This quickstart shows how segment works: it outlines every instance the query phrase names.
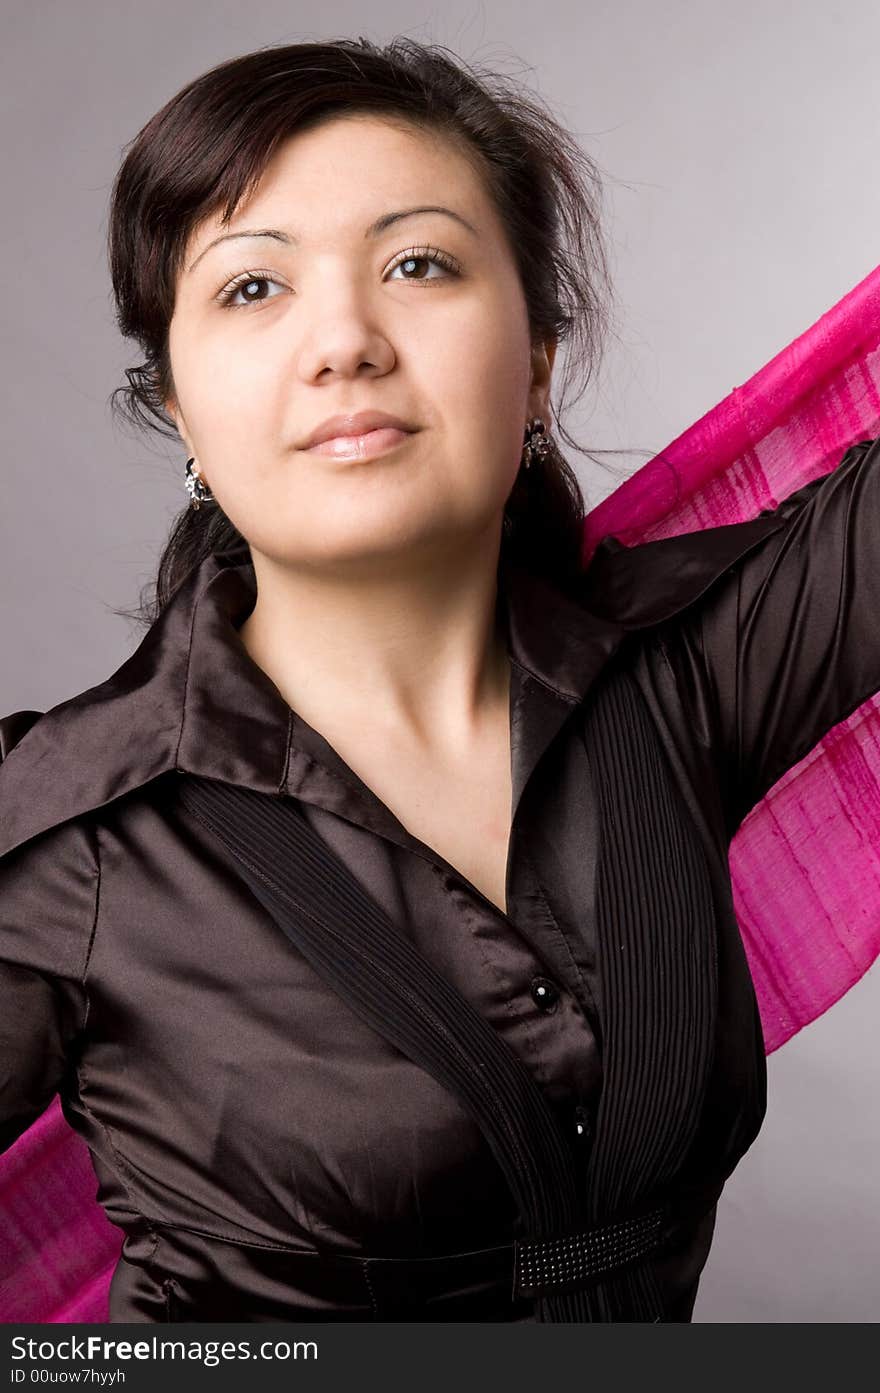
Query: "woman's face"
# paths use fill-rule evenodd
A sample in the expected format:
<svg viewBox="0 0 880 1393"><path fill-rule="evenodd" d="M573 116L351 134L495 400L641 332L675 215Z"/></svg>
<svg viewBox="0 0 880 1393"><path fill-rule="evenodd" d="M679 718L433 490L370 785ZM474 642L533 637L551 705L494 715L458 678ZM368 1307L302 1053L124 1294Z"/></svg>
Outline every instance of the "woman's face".
<svg viewBox="0 0 880 1393"><path fill-rule="evenodd" d="M225 229L213 217L196 227L185 255L170 332L170 355L176 398L167 405L217 502L253 548L281 564L343 568L452 550L498 526L518 469L526 422L531 415L547 416L552 343L533 350L517 268L493 203L471 163L449 139L374 117L350 114L289 138L277 151L253 196ZM344 458L304 448L308 439L329 417L368 411L389 412L415 429L373 458ZM435 211L407 212L429 204Z"/></svg>

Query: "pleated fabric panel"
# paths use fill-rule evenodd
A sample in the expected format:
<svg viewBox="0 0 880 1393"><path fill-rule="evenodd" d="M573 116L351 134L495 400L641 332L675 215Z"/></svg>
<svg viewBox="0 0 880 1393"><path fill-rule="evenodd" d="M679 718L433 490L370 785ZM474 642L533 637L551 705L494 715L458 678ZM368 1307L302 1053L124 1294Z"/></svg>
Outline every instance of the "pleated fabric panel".
<svg viewBox="0 0 880 1393"><path fill-rule="evenodd" d="M702 843L666 769L663 751L638 688L623 666L608 668L593 695L585 725L585 741L599 808L600 843L596 881L596 916L603 1004L603 1083L585 1205L591 1223L600 1223L607 1214L641 1208L663 1196L695 1136L713 1059L717 973L716 925L710 878ZM602 1279L596 1292L604 1320L655 1319L661 1304L649 1258L622 1283L618 1274ZM632 1303L632 1315L614 1314Z"/></svg>

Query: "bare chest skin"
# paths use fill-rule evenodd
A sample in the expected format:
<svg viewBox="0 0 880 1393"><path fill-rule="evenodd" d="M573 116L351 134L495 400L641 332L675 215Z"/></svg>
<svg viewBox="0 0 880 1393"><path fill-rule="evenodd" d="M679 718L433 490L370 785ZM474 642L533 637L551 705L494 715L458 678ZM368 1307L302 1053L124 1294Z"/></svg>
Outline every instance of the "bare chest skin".
<svg viewBox="0 0 880 1393"><path fill-rule="evenodd" d="M342 741L333 741L335 748L368 787L372 789L411 834L436 851L502 911L506 914L506 871L510 831L512 791L509 718L506 710L493 717L476 749L455 765L439 762L360 730L353 741L350 728Z"/></svg>

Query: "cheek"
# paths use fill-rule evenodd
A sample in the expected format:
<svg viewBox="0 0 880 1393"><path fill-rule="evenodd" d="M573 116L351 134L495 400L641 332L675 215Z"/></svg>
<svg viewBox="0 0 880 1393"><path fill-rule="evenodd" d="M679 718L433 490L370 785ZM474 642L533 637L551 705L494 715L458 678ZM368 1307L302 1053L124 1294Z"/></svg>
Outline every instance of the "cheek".
<svg viewBox="0 0 880 1393"><path fill-rule="evenodd" d="M277 426L276 409L284 374L279 369L277 353L268 351L240 332L238 336L201 334L197 344L181 338L177 344L171 339L172 366L176 385L192 437L204 456L211 459L214 473L249 442L253 445L260 441L264 449L266 440Z"/></svg>
<svg viewBox="0 0 880 1393"><path fill-rule="evenodd" d="M434 336L430 353L423 357L424 390L427 397L436 401L442 414L444 429L456 458L485 465L490 476L496 477L500 474L512 485L522 448L531 372L529 331L524 311L515 300L512 304L500 304L491 312L462 316L448 335Z"/></svg>

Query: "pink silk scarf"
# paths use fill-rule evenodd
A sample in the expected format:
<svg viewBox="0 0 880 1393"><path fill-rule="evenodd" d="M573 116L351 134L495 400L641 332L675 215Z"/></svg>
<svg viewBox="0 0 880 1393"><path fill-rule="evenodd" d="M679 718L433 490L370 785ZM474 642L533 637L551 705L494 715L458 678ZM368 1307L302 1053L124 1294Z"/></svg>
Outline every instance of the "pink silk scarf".
<svg viewBox="0 0 880 1393"><path fill-rule="evenodd" d="M880 693L835 727L794 767L787 771L742 823L730 846L730 865L736 911L758 999L768 1055L834 1004L866 972L880 951ZM612 533L627 545L749 519L837 465L850 444L880 435L880 268L876 269L815 324L615 490L585 520L585 563L602 537ZM95 1177L85 1144L65 1123L58 1098L0 1159L0 1281L0 1322L107 1322L109 1281L120 1252L121 1236L95 1200Z"/></svg>

